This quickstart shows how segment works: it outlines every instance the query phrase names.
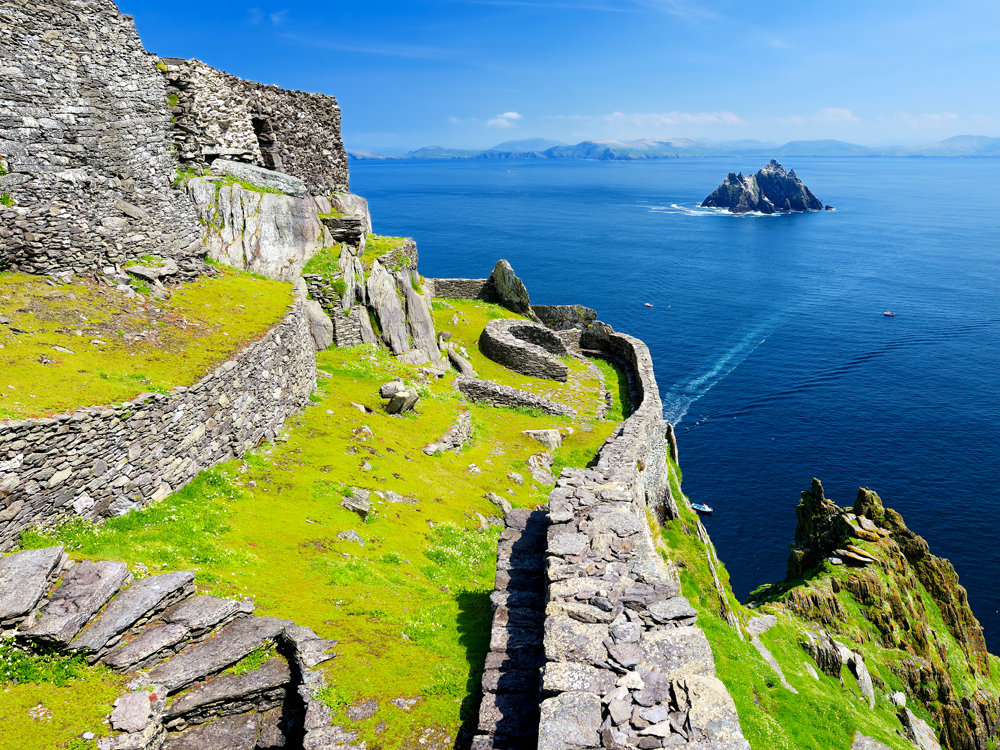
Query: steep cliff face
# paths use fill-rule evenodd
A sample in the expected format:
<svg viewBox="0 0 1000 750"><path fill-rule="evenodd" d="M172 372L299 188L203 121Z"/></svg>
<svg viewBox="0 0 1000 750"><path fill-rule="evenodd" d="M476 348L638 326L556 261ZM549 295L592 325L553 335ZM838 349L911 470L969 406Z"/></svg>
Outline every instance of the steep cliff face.
<svg viewBox="0 0 1000 750"><path fill-rule="evenodd" d="M701 203L702 207L726 208L733 213L758 212L768 214L783 211L823 210L823 205L801 181L793 171L787 173L779 162L772 160L754 175L746 176L741 173L730 173L719 187Z"/></svg>
<svg viewBox="0 0 1000 750"><path fill-rule="evenodd" d="M1000 707L996 682L997 658L988 654L982 628L969 607L967 596L950 561L932 555L925 540L908 529L900 513L884 507L878 494L867 488L859 488L853 507L841 508L826 497L821 483L815 478L796 508L798 524L788 563L788 581L759 589L753 598L756 603L780 602L800 619L854 643L869 646L868 657L901 679L906 693L916 699L929 714L942 747L985 750L997 730Z"/></svg>

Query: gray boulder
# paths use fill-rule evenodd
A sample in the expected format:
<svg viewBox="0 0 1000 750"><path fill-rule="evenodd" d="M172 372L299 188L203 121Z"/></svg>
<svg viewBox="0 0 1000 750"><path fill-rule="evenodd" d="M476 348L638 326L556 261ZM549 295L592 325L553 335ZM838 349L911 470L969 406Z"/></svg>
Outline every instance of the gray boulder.
<svg viewBox="0 0 1000 750"><path fill-rule="evenodd" d="M413 272L405 269L398 274L397 284L404 297L407 328L412 339L413 345L425 351L430 361L436 361L441 357L435 338L435 330L433 318L425 300L412 286L411 279Z"/></svg>
<svg viewBox="0 0 1000 750"><path fill-rule="evenodd" d="M573 748L595 748L600 746L599 732L601 725L601 700L595 693L581 692L565 692L542 702L537 750L569 750Z"/></svg>
<svg viewBox="0 0 1000 750"><path fill-rule="evenodd" d="M23 551L0 558L0 628L11 628L21 622L30 614L46 591L53 577L57 575L62 566L64 553L62 545L42 549Z"/></svg>
<svg viewBox="0 0 1000 750"><path fill-rule="evenodd" d="M400 381L396 380L385 383L380 386L380 397L384 399L390 398L398 392L405 389L404 384Z"/></svg>
<svg viewBox="0 0 1000 750"><path fill-rule="evenodd" d="M451 344L447 349L447 355L449 360L458 370L462 376L474 378L478 378L478 375L469 361L464 358L456 351Z"/></svg>
<svg viewBox="0 0 1000 750"><path fill-rule="evenodd" d="M495 288L501 304L511 310L526 316L537 322L537 318L531 309L529 295L523 282L517 277L509 263L504 259L500 259L494 268L489 278Z"/></svg>
<svg viewBox="0 0 1000 750"><path fill-rule="evenodd" d="M382 339L394 354L398 355L410 350L409 337L406 325L406 319L393 277L375 260L367 282L367 291L370 307L374 310L382 331Z"/></svg>
<svg viewBox="0 0 1000 750"><path fill-rule="evenodd" d="M941 747L933 730L925 721L917 717L908 708L904 708L899 712L898 717L903 725L907 737L921 750L941 750Z"/></svg>
<svg viewBox="0 0 1000 750"><path fill-rule="evenodd" d="M170 258L165 258L155 265L147 265L137 264L125 267L125 271L154 283L163 278L176 274L179 268L176 262Z"/></svg>
<svg viewBox="0 0 1000 750"><path fill-rule="evenodd" d="M314 300L304 300L306 317L316 352L325 350L333 343L334 331L333 322L319 303Z"/></svg>
<svg viewBox="0 0 1000 750"><path fill-rule="evenodd" d="M211 172L216 175L233 177L249 182L258 187L275 189L287 195L298 198L304 198L309 194L305 184L301 179L254 165L222 159L217 159L212 163Z"/></svg>
<svg viewBox="0 0 1000 750"><path fill-rule="evenodd" d="M407 390L400 390L393 395L386 407L388 414L397 414L412 410L419 401L419 395L415 392Z"/></svg>
<svg viewBox="0 0 1000 750"><path fill-rule="evenodd" d="M562 442L562 436L558 429L543 429L539 430L523 430L522 434L541 443L551 451L553 451L560 447Z"/></svg>
<svg viewBox="0 0 1000 750"><path fill-rule="evenodd" d="M370 494L366 491L354 490L352 495L346 498L340 503L341 507L354 512L358 514L362 520L365 520L371 511Z"/></svg>

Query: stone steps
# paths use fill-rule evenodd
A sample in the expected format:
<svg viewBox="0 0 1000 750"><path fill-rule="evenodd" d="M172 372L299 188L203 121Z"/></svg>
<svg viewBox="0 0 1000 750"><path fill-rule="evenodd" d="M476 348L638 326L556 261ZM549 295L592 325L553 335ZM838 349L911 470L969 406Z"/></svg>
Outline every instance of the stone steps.
<svg viewBox="0 0 1000 750"><path fill-rule="evenodd" d="M255 617L251 603L193 594L194 572L170 572L133 581L124 563L111 561L68 562L62 546L0 556L0 624L7 630L28 626L18 636L23 643L85 653L91 663L100 661L114 670L133 675L128 691L117 700L109 723L119 734L98 740L98 750L258 750L299 747L317 750L358 748L355 735L331 724L328 710L315 696L325 685L324 676L312 668L337 655L329 652L338 642L319 638L311 629L273 617ZM256 670L239 675L224 672L256 649L273 643L278 653Z"/></svg>

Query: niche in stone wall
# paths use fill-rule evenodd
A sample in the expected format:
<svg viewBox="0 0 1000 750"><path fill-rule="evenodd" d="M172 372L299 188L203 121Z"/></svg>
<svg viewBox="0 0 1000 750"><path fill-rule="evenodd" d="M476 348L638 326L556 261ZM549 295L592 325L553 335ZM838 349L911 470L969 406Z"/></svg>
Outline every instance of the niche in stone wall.
<svg viewBox="0 0 1000 750"><path fill-rule="evenodd" d="M283 173L283 167L280 156L277 151L276 137L273 127L269 118L263 115L256 115L251 117L252 124L262 156L265 167Z"/></svg>

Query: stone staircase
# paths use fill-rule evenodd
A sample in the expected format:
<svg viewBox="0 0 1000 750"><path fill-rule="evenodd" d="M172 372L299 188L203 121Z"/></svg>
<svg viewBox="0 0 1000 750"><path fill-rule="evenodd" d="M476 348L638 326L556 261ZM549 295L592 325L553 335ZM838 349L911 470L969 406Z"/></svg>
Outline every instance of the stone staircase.
<svg viewBox="0 0 1000 750"><path fill-rule="evenodd" d="M120 673L131 675L128 691L116 701L109 723L118 734L98 740L100 750L224 750L362 748L352 733L331 725L329 711L315 696L325 685L323 675L312 668L336 656L331 650L338 642L321 639L310 629L279 618L254 616L252 603L194 594L194 572L180 571L134 579L123 562L112 561L71 561L61 546L25 551L0 558L0 630L4 637L15 637L22 645L83 654L89 663L101 663ZM260 667L239 673L226 670L263 647L271 653Z"/></svg>

